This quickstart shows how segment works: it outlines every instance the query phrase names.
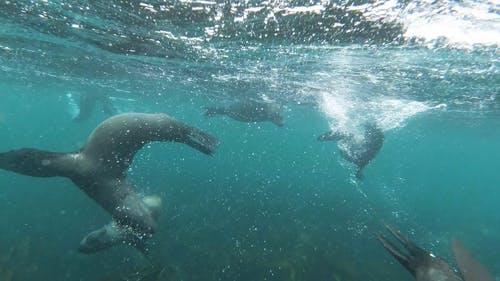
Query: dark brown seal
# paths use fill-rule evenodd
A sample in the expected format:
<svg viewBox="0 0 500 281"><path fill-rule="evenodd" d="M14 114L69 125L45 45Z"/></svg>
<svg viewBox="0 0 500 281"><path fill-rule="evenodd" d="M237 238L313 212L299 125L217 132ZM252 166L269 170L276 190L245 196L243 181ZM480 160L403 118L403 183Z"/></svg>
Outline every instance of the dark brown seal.
<svg viewBox="0 0 500 281"><path fill-rule="evenodd" d="M255 122L264 122L268 121L273 123L280 127L284 126L284 118L282 110L279 106L273 103L266 102L248 101L238 102L225 107L206 107L204 115L207 117L210 117L218 115L225 115L235 120L248 123Z"/></svg>
<svg viewBox="0 0 500 281"><path fill-rule="evenodd" d="M156 141L167 142L172 141L186 144L206 154L210 155L214 153L217 143L217 139L195 128L191 127L165 114L128 113L115 116L106 120L94 129L87 141L80 151L67 153L50 152L27 148L0 153L0 168L22 174L37 177L53 177L58 176L70 178L76 185L110 214L118 226L126 228L141 239L151 236L155 232L157 225L151 209L135 191L131 185L126 179L127 170L132 161L135 154L147 143Z"/></svg>

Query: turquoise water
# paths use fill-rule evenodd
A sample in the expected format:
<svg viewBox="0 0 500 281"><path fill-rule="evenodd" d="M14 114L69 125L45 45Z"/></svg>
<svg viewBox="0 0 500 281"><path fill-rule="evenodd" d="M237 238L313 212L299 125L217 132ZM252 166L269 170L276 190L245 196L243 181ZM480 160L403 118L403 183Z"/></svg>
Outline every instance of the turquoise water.
<svg viewBox="0 0 500 281"><path fill-rule="evenodd" d="M109 95L119 112L163 112L216 136L221 141L213 158L178 143L152 143L137 154L127 176L142 194L159 194L164 202L158 231L150 241L151 258L165 271L153 273L148 261L134 248L122 246L90 256L76 251L82 236L108 222L111 217L65 178L33 178L0 170L0 280L412 280L411 276L385 251L375 237L385 221L399 228L420 246L453 263L451 240L460 239L499 280L500 264L499 168L500 164L500 82L498 41L499 5L493 1L434 2L347 1L335 3L327 1L245 2L176 1L156 2L112 1L1 1L0 6L0 151L29 147L53 151L75 151L81 147L92 130L107 117L98 108L82 123L71 122L78 110L79 95L88 91ZM355 133L365 120L374 120L384 129L385 141L377 157L365 168L363 181L354 178L354 167L342 158L335 142L316 142L316 136L333 128ZM286 126L280 128L270 123L241 123L227 117L205 118L202 107L225 104L244 99L264 99L283 106ZM157 276L132 277L135 272Z"/></svg>

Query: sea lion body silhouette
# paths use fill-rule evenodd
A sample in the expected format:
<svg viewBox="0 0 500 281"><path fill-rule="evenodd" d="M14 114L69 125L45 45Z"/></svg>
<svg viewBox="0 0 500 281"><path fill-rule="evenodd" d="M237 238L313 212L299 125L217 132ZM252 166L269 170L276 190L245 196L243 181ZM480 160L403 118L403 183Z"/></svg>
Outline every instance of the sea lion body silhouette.
<svg viewBox="0 0 500 281"><path fill-rule="evenodd" d="M226 115L235 120L248 123L253 122L264 122L268 121L273 123L280 127L284 126L284 118L282 110L278 105L271 103L265 102L247 101L242 102L238 102L226 107L206 107L205 116L210 117L217 115Z"/></svg>
<svg viewBox="0 0 500 281"><path fill-rule="evenodd" d="M165 114L126 113L112 117L104 121L93 131L85 144L80 151L68 153L50 152L27 148L0 153L0 168L22 174L37 177L53 177L60 176L69 178L84 192L109 213L117 225L128 228L140 238L147 238L155 232L157 225L151 209L135 191L131 185L126 179L126 172L136 152L149 142L157 141L168 142L172 141L184 143L206 154L210 155L214 153L217 143L217 139L193 127L188 126Z"/></svg>
<svg viewBox="0 0 500 281"><path fill-rule="evenodd" d="M377 238L381 242L383 247L402 265L414 276L417 281L494 281L493 277L483 265L473 258L471 254L464 248L462 244L456 241L453 244L452 248L461 274L459 275L448 262L417 246L400 232L389 225L385 225L386 229L403 245L404 250L400 249L381 234L377 234Z"/></svg>
<svg viewBox="0 0 500 281"><path fill-rule="evenodd" d="M378 239L386 250L415 277L416 281L463 281L446 261L417 246L400 233L400 232L388 225L384 225L396 239L403 244L405 251L402 251L386 238L380 234L376 234Z"/></svg>
<svg viewBox="0 0 500 281"><path fill-rule="evenodd" d="M384 141L384 135L382 130L375 123L368 123L363 126L364 130L361 140L354 135L335 131L330 131L319 136L318 141L336 141L341 153L342 157L348 161L356 165L356 177L361 180L363 177L362 171L366 165L370 163L371 160L375 158L382 146Z"/></svg>

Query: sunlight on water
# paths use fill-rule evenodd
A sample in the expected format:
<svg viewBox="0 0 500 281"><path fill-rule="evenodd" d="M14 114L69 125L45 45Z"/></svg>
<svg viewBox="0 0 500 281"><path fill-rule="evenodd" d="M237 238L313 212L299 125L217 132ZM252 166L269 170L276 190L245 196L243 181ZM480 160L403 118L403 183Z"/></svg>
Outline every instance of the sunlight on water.
<svg viewBox="0 0 500 281"><path fill-rule="evenodd" d="M352 133L356 132L361 124L370 120L375 120L380 127L385 131L404 126L405 121L419 114L432 109L442 109L447 107L443 104L432 106L426 104L426 103L408 100L391 99L387 97L375 98L370 100L366 100L350 96L345 94L327 93L322 93L320 108L329 121L332 129L339 130Z"/></svg>
<svg viewBox="0 0 500 281"><path fill-rule="evenodd" d="M134 280L300 280L408 280L412 277L377 243L374 233L381 229L380 221L395 223L420 245L433 247L437 257L451 257L447 243L454 236L465 239L495 273L500 272L497 252L488 250L500 240L499 217L493 211L500 200L498 190L500 103L499 82L500 0L459 1L405 0L385 0L207 1L203 0L129 1L3 1L0 11L0 156L9 150L26 147L46 150L79 149L92 130L109 115L102 100L96 99L89 118L80 123L71 122L85 106L80 97L87 93L106 95L116 112L163 112L220 140L214 157L206 157L191 149L192 139L143 146L126 173L139 196L158 194L164 202L157 235L149 240L154 261L173 268L172 278L135 276ZM99 255L83 256L76 249L83 234L108 221L109 216L67 180L61 178L37 179L0 170L2 231L0 268L20 275L19 280L86 280L123 280L144 265L144 259L133 247L117 247ZM234 107L233 116L203 117L204 106L224 106L249 100L276 104L286 117L283 129L266 122L244 123L234 117L253 113ZM328 126L348 137L332 142L320 142ZM368 163L353 160L364 153ZM363 126L374 120L376 131ZM363 166L363 177L358 177L357 165ZM21 231L30 237L24 241L19 235Z"/></svg>
<svg viewBox="0 0 500 281"><path fill-rule="evenodd" d="M381 98L378 100L370 101L366 110L369 116L369 119L376 120L377 122L384 131L404 126L405 125L405 121L417 115L432 109L440 110L447 107L443 104L434 106L430 106L425 103L415 101Z"/></svg>
<svg viewBox="0 0 500 281"><path fill-rule="evenodd" d="M410 3L403 13L404 23L406 26L406 31L405 36L409 38L420 38L429 44L444 37L452 46L470 48L477 44L488 46L496 46L500 45L500 17L499 8L500 2L495 0L481 1L469 1L456 2L452 1L435 2L431 1L415 1Z"/></svg>
<svg viewBox="0 0 500 281"><path fill-rule="evenodd" d="M346 96L341 95L329 94L323 93L321 97L322 101L320 105L321 110L325 113L331 124L332 129L334 127L346 129L350 127L350 123L358 121L350 118L350 113L354 110L352 101L346 98Z"/></svg>
<svg viewBox="0 0 500 281"><path fill-rule="evenodd" d="M409 1L406 7L402 6L398 1L384 1L386 0L368 4L350 7L363 12L366 17L371 20L393 21L400 22L404 27L404 37L409 40L416 39L428 47L433 48L437 46L448 45L459 48L470 49L478 45L487 46L496 46L500 45L500 3L498 0L466 1L431 1L427 0Z"/></svg>

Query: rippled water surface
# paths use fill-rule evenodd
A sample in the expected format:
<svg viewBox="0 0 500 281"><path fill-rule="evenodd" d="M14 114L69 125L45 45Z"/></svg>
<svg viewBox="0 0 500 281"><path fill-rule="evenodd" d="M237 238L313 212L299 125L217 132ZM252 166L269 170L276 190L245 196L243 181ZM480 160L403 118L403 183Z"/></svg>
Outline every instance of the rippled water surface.
<svg viewBox="0 0 500 281"><path fill-rule="evenodd" d="M460 239L499 280L500 272L500 173L500 4L497 0L465 1L298 1L44 1L0 1L0 152L29 146L52 151L76 151L83 145L90 132L107 117L98 105L87 120L77 123L71 121L78 114L80 97L88 92L108 96L118 112L164 112L216 136L221 141L213 158L176 143L152 143L139 152L127 174L141 194L158 194L164 200L158 231L148 245L155 268L133 247L122 246L89 256L76 251L82 236L110 221L109 215L65 178L33 178L0 170L0 280L412 280L412 276L387 253L374 236L386 222L398 227L419 245L454 264L450 247L452 239ZM331 129L359 136L365 122L375 122L384 132L383 148L364 170L364 180L356 179L354 166L343 158L335 142L317 142L317 136ZM248 100L272 103L283 109L286 125L280 128L271 123L244 123L225 117L204 118L204 108Z"/></svg>

